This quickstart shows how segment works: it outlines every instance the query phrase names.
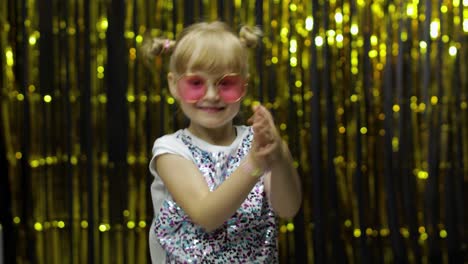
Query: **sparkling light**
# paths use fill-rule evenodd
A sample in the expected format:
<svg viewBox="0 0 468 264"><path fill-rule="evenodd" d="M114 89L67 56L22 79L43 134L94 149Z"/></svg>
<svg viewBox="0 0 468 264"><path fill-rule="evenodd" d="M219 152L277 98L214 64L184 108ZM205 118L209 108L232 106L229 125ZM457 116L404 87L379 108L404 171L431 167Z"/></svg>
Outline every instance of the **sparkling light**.
<svg viewBox="0 0 468 264"><path fill-rule="evenodd" d="M361 230L359 229L354 229L353 233L354 237L358 237L357 238L361 236Z"/></svg>
<svg viewBox="0 0 468 264"><path fill-rule="evenodd" d="M376 50L372 50L368 52L370 53L368 54L370 58L376 58L378 56L378 52Z"/></svg>
<svg viewBox="0 0 468 264"><path fill-rule="evenodd" d="M323 46L324 42L323 37L319 36L318 35L315 39L315 43L317 47L319 47Z"/></svg>
<svg viewBox="0 0 468 264"><path fill-rule="evenodd" d="M420 179L428 179L429 176L428 172L421 170L419 172L418 170L417 177Z"/></svg>
<svg viewBox="0 0 468 264"><path fill-rule="evenodd" d="M338 12L338 13L335 14L335 20L337 24L341 24L343 21L343 14Z"/></svg>
<svg viewBox="0 0 468 264"><path fill-rule="evenodd" d="M414 10L412 5L410 4L409 3L406 10L406 14L409 16L412 16L414 14Z"/></svg>
<svg viewBox="0 0 468 264"><path fill-rule="evenodd" d="M305 21L305 23L306 27L305 25L306 30L311 31L312 31L314 25L314 21L312 17L310 16L308 16Z"/></svg>
<svg viewBox="0 0 468 264"><path fill-rule="evenodd" d="M451 46L449 49L449 54L452 56L456 56L457 54L457 48L455 46Z"/></svg>
<svg viewBox="0 0 468 264"><path fill-rule="evenodd" d="M13 66L14 64L14 58L13 53L11 49L12 48L7 48L5 53L7 65L9 66Z"/></svg>
<svg viewBox="0 0 468 264"><path fill-rule="evenodd" d="M132 229L136 227L134 226L136 226L134 221L128 221L127 224L127 228Z"/></svg>
<svg viewBox="0 0 468 264"><path fill-rule="evenodd" d="M99 29L103 31L106 31L108 27L108 21L106 17L103 17L100 22L98 26Z"/></svg>
<svg viewBox="0 0 468 264"><path fill-rule="evenodd" d="M419 43L419 47L422 49L426 49L427 47L427 43L424 41L420 41Z"/></svg>
<svg viewBox="0 0 468 264"><path fill-rule="evenodd" d="M37 40L36 36L33 35L29 37L29 43L31 46L35 45Z"/></svg>
<svg viewBox="0 0 468 264"><path fill-rule="evenodd" d="M290 64L292 67L296 67L297 65L297 58L295 57L291 57L290 60Z"/></svg>
<svg viewBox="0 0 468 264"><path fill-rule="evenodd" d="M436 39L439 35L440 23L438 20L435 20L431 22L430 27L430 35L432 39Z"/></svg>
<svg viewBox="0 0 468 264"><path fill-rule="evenodd" d="M427 240L428 236L428 234L426 233L424 233L420 235L420 240L423 241Z"/></svg>
<svg viewBox="0 0 468 264"><path fill-rule="evenodd" d="M340 43L342 43L344 39L343 35L342 34L338 34L336 37L336 41Z"/></svg>
<svg viewBox="0 0 468 264"><path fill-rule="evenodd" d="M295 4L291 4L290 6L290 10L293 12L297 11L297 5Z"/></svg>
<svg viewBox="0 0 468 264"><path fill-rule="evenodd" d="M34 224L34 229L37 231L42 231L43 229L43 225L41 223L37 222Z"/></svg>
<svg viewBox="0 0 468 264"><path fill-rule="evenodd" d="M136 40L136 42L140 44L141 43L143 42L143 37L140 35L138 35L135 40Z"/></svg>
<svg viewBox="0 0 468 264"><path fill-rule="evenodd" d="M372 35L370 39L371 43L371 45L376 46L378 43L378 37L376 35Z"/></svg>
<svg viewBox="0 0 468 264"><path fill-rule="evenodd" d="M344 221L344 222L345 227L349 227L347 228L351 227L352 223L351 220L348 219Z"/></svg>
<svg viewBox="0 0 468 264"><path fill-rule="evenodd" d="M282 38L286 38L288 37L289 29L285 27L284 26L281 30L280 34Z"/></svg>
<svg viewBox="0 0 468 264"><path fill-rule="evenodd" d="M440 9L441 11L441 13L445 14L448 10L447 6L446 5L442 5Z"/></svg>
<svg viewBox="0 0 468 264"><path fill-rule="evenodd" d="M359 28L357 24L352 24L350 31L353 36L356 36L359 32Z"/></svg>
<svg viewBox="0 0 468 264"><path fill-rule="evenodd" d="M292 53L296 53L297 51L297 41L294 39L293 38L290 42L290 46L289 51Z"/></svg>
<svg viewBox="0 0 468 264"><path fill-rule="evenodd" d="M100 230L98 231L105 232L106 230L106 225L104 224L100 224L98 228Z"/></svg>
<svg viewBox="0 0 468 264"><path fill-rule="evenodd" d="M286 225L281 225L280 230L281 233L286 233L287 232L287 228Z"/></svg>
<svg viewBox="0 0 468 264"><path fill-rule="evenodd" d="M440 237L442 238L446 238L447 236L448 235L446 230L441 230L439 233Z"/></svg>

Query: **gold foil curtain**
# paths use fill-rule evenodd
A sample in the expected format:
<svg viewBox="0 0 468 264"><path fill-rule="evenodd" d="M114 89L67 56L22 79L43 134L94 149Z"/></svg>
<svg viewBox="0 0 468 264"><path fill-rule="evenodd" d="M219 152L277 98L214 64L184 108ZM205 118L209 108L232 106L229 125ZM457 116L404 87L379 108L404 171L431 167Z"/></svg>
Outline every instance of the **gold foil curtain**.
<svg viewBox="0 0 468 264"><path fill-rule="evenodd" d="M148 263L148 229L153 217L149 188L152 178L147 169L153 139L184 126L176 103L166 89L167 57L156 59L153 70L143 67L138 50L144 35L175 37L187 24L204 20L224 20L238 30L241 24L260 25L264 32L262 44L251 56L252 83L243 112L248 117L251 102L260 101L271 109L284 139L288 141L303 181L304 197L302 210L295 219L281 221L279 248L282 263L461 263L468 256L466 206L468 174L468 91L467 74L468 0L287 1L283 0L255 1L204 1L5 0L0 2L1 132L2 157L1 190L2 235L7 241L4 259L19 263Z"/></svg>

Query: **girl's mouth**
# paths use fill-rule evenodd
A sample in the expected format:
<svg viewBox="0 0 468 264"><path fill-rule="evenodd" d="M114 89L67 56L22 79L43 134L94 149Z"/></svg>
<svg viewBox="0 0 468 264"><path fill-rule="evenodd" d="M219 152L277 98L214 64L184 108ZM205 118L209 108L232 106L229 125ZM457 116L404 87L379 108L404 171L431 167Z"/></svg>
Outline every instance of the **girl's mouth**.
<svg viewBox="0 0 468 264"><path fill-rule="evenodd" d="M216 113L224 110L226 108L224 107L219 107L205 106L201 106L197 108L205 112L212 113Z"/></svg>

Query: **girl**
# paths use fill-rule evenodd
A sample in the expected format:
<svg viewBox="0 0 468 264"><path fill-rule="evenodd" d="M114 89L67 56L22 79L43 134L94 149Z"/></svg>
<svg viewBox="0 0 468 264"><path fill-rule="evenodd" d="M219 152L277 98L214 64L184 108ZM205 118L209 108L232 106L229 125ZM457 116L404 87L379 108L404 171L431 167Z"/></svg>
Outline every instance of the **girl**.
<svg viewBox="0 0 468 264"><path fill-rule="evenodd" d="M149 168L155 179L150 187L155 215L149 234L151 259L153 263L278 263L277 240L277 217L292 218L299 210L302 197L299 177L286 144L282 142L269 111L261 105L253 107L253 115L248 121L252 126L235 126L232 121L239 111L242 97L247 93L248 77L248 48L255 46L259 39L258 28L243 27L238 37L222 22L194 24L185 29L176 41L153 39L144 47L149 54L158 55L172 51L168 76L169 89L190 121L188 127L157 139L154 144Z"/></svg>

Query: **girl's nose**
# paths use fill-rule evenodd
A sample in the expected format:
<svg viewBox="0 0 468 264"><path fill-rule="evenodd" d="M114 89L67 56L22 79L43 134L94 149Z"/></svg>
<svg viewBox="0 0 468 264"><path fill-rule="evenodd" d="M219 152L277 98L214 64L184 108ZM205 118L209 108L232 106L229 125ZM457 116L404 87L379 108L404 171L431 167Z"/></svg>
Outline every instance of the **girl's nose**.
<svg viewBox="0 0 468 264"><path fill-rule="evenodd" d="M205 99L208 100L218 101L219 100L219 96L217 87L213 84L209 84L208 82L207 87L206 93L205 95Z"/></svg>

